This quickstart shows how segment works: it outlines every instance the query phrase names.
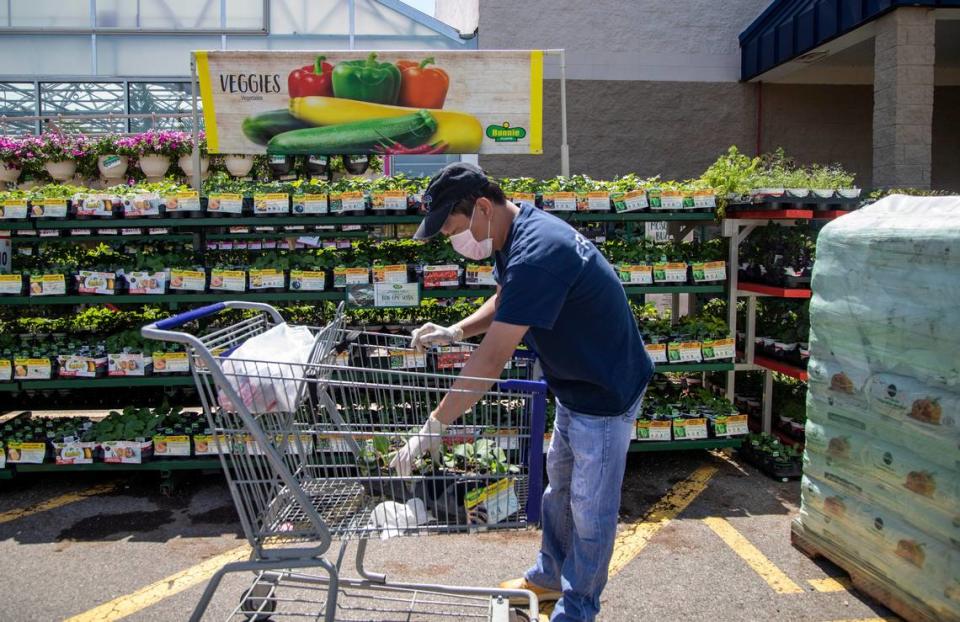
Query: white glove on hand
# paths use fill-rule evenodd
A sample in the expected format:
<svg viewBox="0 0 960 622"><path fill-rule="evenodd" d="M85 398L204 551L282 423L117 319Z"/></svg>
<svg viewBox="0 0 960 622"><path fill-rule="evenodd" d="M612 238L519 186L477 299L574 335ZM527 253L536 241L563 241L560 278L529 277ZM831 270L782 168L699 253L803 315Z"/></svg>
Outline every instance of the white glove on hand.
<svg viewBox="0 0 960 622"><path fill-rule="evenodd" d="M452 343L462 341L463 337L463 332L462 328L456 325L449 327L443 327L429 322L412 332L412 346L418 351L422 351L428 347L436 345L448 345Z"/></svg>
<svg viewBox="0 0 960 622"><path fill-rule="evenodd" d="M439 459L440 451L443 446L442 436L447 427L431 415L418 433L410 437L390 463L390 468L395 469L400 476L407 477L412 475L413 462L426 453L430 453L435 462Z"/></svg>

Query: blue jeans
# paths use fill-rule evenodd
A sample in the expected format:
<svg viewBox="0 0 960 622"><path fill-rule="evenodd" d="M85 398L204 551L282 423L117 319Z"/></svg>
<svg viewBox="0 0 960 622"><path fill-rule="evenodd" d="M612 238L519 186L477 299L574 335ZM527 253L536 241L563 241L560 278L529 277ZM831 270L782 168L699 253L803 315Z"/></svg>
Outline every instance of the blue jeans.
<svg viewBox="0 0 960 622"><path fill-rule="evenodd" d="M607 572L615 541L626 457L643 394L625 415L614 417L591 416L571 411L557 402L555 425L547 456L549 483L544 492L542 506L542 544L536 563L525 575L528 581L538 586L564 592L551 617L551 622L592 622L600 609L600 595L607 581Z"/></svg>

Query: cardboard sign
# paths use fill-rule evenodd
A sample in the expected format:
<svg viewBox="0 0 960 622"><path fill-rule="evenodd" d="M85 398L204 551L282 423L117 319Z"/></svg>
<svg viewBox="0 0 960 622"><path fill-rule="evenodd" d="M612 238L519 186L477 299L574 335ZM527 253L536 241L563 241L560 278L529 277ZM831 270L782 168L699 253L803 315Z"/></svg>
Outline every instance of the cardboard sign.
<svg viewBox="0 0 960 622"><path fill-rule="evenodd" d="M117 353L115 354L108 354L108 376L145 376L146 368L152 364L152 358L141 353Z"/></svg>
<svg viewBox="0 0 960 622"><path fill-rule="evenodd" d="M312 271L292 270L290 273L290 289L294 291L324 291L326 282L326 273L321 271Z"/></svg>
<svg viewBox="0 0 960 622"><path fill-rule="evenodd" d="M290 196L284 193L272 193L268 194L255 194L253 198L254 200L254 213L258 215L267 214L284 214L289 213L290 207Z"/></svg>
<svg viewBox="0 0 960 622"><path fill-rule="evenodd" d="M431 265L423 266L423 279L425 288L449 287L455 287L459 285L459 266L454 264L446 265Z"/></svg>
<svg viewBox="0 0 960 622"><path fill-rule="evenodd" d="M494 270L493 266L469 264L466 268L466 284L473 286L495 286L496 282L494 275Z"/></svg>
<svg viewBox="0 0 960 622"><path fill-rule="evenodd" d="M48 198L31 204L31 215L37 218L66 218L68 210L67 199L56 199Z"/></svg>
<svg viewBox="0 0 960 622"><path fill-rule="evenodd" d="M406 264L398 264L396 265L390 265L374 266L372 271L374 283L408 283L408 273Z"/></svg>
<svg viewBox="0 0 960 622"><path fill-rule="evenodd" d="M366 209L366 200L365 195L361 192L344 192L342 193L331 193L329 209L330 213L339 213L358 212L363 213Z"/></svg>
<svg viewBox="0 0 960 622"><path fill-rule="evenodd" d="M30 276L30 296L40 296L65 295L66 291L66 283L65 276L61 274L49 274L45 275Z"/></svg>
<svg viewBox="0 0 960 622"><path fill-rule="evenodd" d="M289 110L292 115L316 127L341 123L339 109L348 109L356 99L366 100L368 106L399 106L404 115L415 119L421 110L441 109L457 119L441 140L428 131L415 140L405 140L404 147L451 153L511 154L542 154L542 111L543 51L479 50L380 51L314 50L286 51L260 50L252 51L199 51L195 53L209 153L242 154L264 154L265 146L252 142L243 132L244 123L268 111ZM290 87L287 78L294 69L314 64L320 54L334 67L335 74L344 76L337 96L318 100L303 96L296 85ZM395 68L399 61L419 62L429 56L435 60L430 67L444 71L449 80L444 94L432 91L407 77L400 90L401 74ZM317 155L375 153L374 146L350 149L317 140L315 146L301 142L289 151ZM355 76L369 63L383 68L384 79L365 87ZM275 141L270 150L279 154L284 151L285 141ZM437 120L428 115L418 122L427 128Z"/></svg>
<svg viewBox="0 0 960 622"><path fill-rule="evenodd" d="M674 342L667 345L668 359L670 363L701 362L701 342L684 342L682 343Z"/></svg>
<svg viewBox="0 0 960 622"><path fill-rule="evenodd" d="M652 362L657 363L667 363L668 361L666 344L645 344L646 353L650 356Z"/></svg>
<svg viewBox="0 0 960 622"><path fill-rule="evenodd" d="M283 288L285 285L285 275L283 271L274 269L266 269L256 270L252 269L248 271L249 277L249 289L253 290Z"/></svg>
<svg viewBox="0 0 960 622"><path fill-rule="evenodd" d="M99 358L73 355L62 355L58 357L59 369L58 375L61 377L78 377L95 378L107 365L107 359L104 357Z"/></svg>
<svg viewBox="0 0 960 622"><path fill-rule="evenodd" d="M186 373L190 371L189 360L186 352L154 352L151 357L154 365L154 373Z"/></svg>
<svg viewBox="0 0 960 622"><path fill-rule="evenodd" d="M373 210L378 211L388 210L401 211L405 211L407 206L407 193L401 190L394 191L374 192L371 196L371 206Z"/></svg>
<svg viewBox="0 0 960 622"><path fill-rule="evenodd" d="M416 307L420 305L419 283L378 283L374 285L374 307Z"/></svg>
<svg viewBox="0 0 960 622"><path fill-rule="evenodd" d="M28 203L26 199L7 199L0 202L0 219L24 219L27 217Z"/></svg>
<svg viewBox="0 0 960 622"><path fill-rule="evenodd" d="M620 279L624 284L641 285L648 285L653 283L653 267L646 265L634 265L624 264L617 267Z"/></svg>
<svg viewBox="0 0 960 622"><path fill-rule="evenodd" d="M124 201L124 211L125 217L138 217L155 216L160 215L160 206L161 200L158 194L154 193L146 193L137 195Z"/></svg>
<svg viewBox="0 0 960 622"><path fill-rule="evenodd" d="M23 276L20 274L0 274L0 294L9 294L18 295L22 293L23 287Z"/></svg>
<svg viewBox="0 0 960 622"><path fill-rule="evenodd" d="M725 281L727 277L726 272L726 263L723 261L714 261L716 262L696 263L691 265L694 282Z"/></svg>
<svg viewBox="0 0 960 622"><path fill-rule="evenodd" d="M14 375L17 380L45 380L51 378L52 368L50 359L38 359L14 358Z"/></svg>
<svg viewBox="0 0 960 622"><path fill-rule="evenodd" d="M243 206L243 197L241 194L229 193L210 194L208 198L207 211L212 213L242 214Z"/></svg>
<svg viewBox="0 0 960 622"><path fill-rule="evenodd" d="M201 271L181 270L171 270L170 275L170 289L177 290L197 291L201 292L205 290L206 286L206 273Z"/></svg>
<svg viewBox="0 0 960 622"><path fill-rule="evenodd" d="M201 211L201 204L199 194L195 192L179 192L164 196L163 201L166 207L167 213L180 212L197 212Z"/></svg>
<svg viewBox="0 0 960 622"><path fill-rule="evenodd" d="M139 271L129 273L125 275L128 285L128 291L131 294L144 295L156 295L166 293L167 275L165 272L147 272Z"/></svg>
<svg viewBox="0 0 960 622"><path fill-rule="evenodd" d="M644 210L649 208L649 202L645 190L635 190L624 193L618 197L614 197L614 208L617 213L624 213Z"/></svg>
<svg viewBox="0 0 960 622"><path fill-rule="evenodd" d="M211 272L210 289L218 291L227 291L242 292L246 291L247 275L245 271L241 270L227 270L215 269Z"/></svg>
<svg viewBox="0 0 960 622"><path fill-rule="evenodd" d="M293 212L296 214L324 214L328 213L328 198L326 194L305 194L303 195L295 195L293 198Z"/></svg>
<svg viewBox="0 0 960 622"><path fill-rule="evenodd" d="M577 197L575 193L571 192L556 192L554 193L545 193L543 196L543 208L545 211L568 212L573 212L577 210Z"/></svg>

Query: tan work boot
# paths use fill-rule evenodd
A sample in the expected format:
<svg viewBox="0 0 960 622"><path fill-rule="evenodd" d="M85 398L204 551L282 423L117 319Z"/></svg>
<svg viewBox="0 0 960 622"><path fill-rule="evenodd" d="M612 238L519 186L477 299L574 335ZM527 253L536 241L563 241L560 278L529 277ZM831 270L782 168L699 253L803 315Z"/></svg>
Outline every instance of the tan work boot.
<svg viewBox="0 0 960 622"><path fill-rule="evenodd" d="M527 590L533 592L538 598L541 603L548 602L554 602L558 600L563 596L562 592L548 589L529 582L524 578L518 578L505 581L500 583L499 587L504 589L519 590Z"/></svg>

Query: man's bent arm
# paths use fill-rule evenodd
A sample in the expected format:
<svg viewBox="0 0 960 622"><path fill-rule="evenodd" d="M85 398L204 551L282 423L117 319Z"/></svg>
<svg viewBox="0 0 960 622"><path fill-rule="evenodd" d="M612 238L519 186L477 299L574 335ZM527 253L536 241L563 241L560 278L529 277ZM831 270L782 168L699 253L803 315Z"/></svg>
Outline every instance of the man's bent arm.
<svg viewBox="0 0 960 622"><path fill-rule="evenodd" d="M471 355L451 389L442 400L432 415L443 424L450 424L457 420L463 413L472 408L491 387L493 383L489 380L478 380L469 378L493 379L499 378L504 366L512 356L516 347L527 331L528 327L493 321L481 344Z"/></svg>
<svg viewBox="0 0 960 622"><path fill-rule="evenodd" d="M469 316L456 324L463 330L463 339L467 339L471 337L483 334L487 332L492 324L496 309L497 298L501 288L498 285L496 293L483 303L479 309Z"/></svg>

